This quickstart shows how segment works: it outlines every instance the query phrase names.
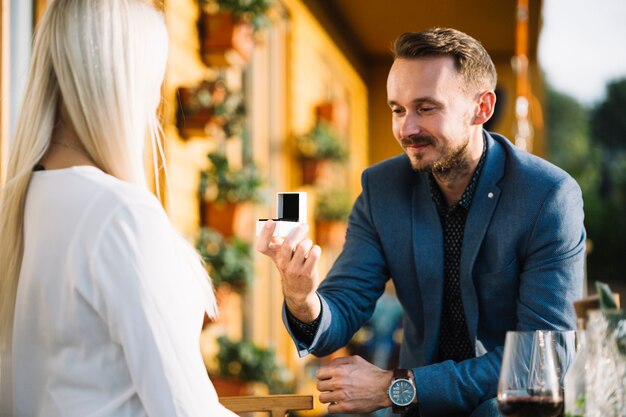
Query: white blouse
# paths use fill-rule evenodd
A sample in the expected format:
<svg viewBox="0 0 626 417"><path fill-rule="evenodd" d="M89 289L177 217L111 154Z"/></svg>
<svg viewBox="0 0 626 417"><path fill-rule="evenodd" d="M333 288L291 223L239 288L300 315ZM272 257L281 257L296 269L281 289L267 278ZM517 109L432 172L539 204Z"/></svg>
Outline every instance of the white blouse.
<svg viewBox="0 0 626 417"><path fill-rule="evenodd" d="M195 264L156 198L147 191L108 175L96 168L84 166L58 170L34 172L28 192L24 218L24 254L17 295L13 339L13 382L15 416L24 416L95 416L135 417L144 416L234 416L220 404L206 371L199 348L199 340L204 312L210 300L210 284L192 272Z"/></svg>

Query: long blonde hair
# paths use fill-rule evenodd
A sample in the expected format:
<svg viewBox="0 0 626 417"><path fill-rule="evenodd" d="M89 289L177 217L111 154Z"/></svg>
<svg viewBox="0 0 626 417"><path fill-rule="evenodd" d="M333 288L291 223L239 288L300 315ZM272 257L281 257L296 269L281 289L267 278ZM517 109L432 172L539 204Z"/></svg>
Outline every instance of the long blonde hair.
<svg viewBox="0 0 626 417"><path fill-rule="evenodd" d="M105 172L120 179L146 187L144 152L146 136L151 139L152 148L160 149L160 130L156 112L167 59L168 36L162 15L142 0L54 0L50 4L36 32L28 81L8 161L6 183L0 191L0 300L0 347L5 347L10 338L23 250L23 220L25 199L34 166L48 150L55 123L60 122L72 125L91 159Z"/></svg>

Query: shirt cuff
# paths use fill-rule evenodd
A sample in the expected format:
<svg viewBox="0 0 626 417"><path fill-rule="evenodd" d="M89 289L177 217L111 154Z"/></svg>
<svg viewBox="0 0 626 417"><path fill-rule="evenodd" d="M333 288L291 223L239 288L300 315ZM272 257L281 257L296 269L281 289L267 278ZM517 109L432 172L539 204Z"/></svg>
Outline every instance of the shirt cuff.
<svg viewBox="0 0 626 417"><path fill-rule="evenodd" d="M285 308L286 315L288 323L292 331L294 336L301 342L309 346L311 345L319 328L320 323L322 315L321 310L320 313L314 321L310 323L303 322L298 319L290 312L288 308Z"/></svg>

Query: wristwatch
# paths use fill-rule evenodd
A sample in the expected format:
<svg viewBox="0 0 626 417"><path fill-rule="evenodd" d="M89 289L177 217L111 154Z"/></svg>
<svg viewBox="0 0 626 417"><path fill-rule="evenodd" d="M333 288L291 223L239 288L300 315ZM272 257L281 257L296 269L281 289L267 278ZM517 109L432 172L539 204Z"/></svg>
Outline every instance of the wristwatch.
<svg viewBox="0 0 626 417"><path fill-rule="evenodd" d="M409 369L394 369L393 374L393 378L388 391L389 397L393 405L392 409L394 413L401 414L405 413L409 405L416 401L416 390L413 377L409 375Z"/></svg>

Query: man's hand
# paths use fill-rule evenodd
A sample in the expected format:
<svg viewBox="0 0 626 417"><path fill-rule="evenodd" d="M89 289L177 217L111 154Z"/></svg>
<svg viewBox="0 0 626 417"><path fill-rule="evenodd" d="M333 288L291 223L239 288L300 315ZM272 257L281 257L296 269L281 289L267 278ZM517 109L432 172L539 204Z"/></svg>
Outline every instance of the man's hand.
<svg viewBox="0 0 626 417"><path fill-rule="evenodd" d="M319 396L320 402L329 404L327 413L367 413L392 405L388 395L388 389L393 377L393 372L381 369L366 361L359 356L350 356L335 359L325 366L320 367L316 374L318 380L317 389L321 392Z"/></svg>
<svg viewBox="0 0 626 417"><path fill-rule="evenodd" d="M273 237L275 223L269 219L260 234L256 244L256 250L272 259L281 274L283 292L287 308L298 320L308 323L314 321L321 312L321 304L316 292L319 281L317 266L321 253L321 248L313 244L311 240L305 237L309 229L308 225L301 225L294 230L285 238Z"/></svg>

